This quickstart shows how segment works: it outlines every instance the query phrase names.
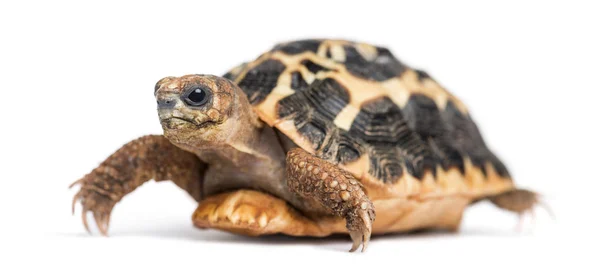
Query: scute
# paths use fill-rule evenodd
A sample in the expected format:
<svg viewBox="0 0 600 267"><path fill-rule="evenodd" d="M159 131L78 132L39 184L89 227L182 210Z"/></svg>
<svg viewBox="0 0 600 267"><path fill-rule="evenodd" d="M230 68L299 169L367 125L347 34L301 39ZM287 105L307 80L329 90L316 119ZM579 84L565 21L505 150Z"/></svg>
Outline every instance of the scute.
<svg viewBox="0 0 600 267"><path fill-rule="evenodd" d="M335 128L333 121L339 112L348 104L349 98L348 92L338 83L333 78L315 81L306 89L282 99L278 105L278 117L282 119L291 119L301 135L308 139L313 145L313 149L319 149L323 144L326 137L334 134L330 131Z"/></svg>
<svg viewBox="0 0 600 267"><path fill-rule="evenodd" d="M257 66L249 70L238 84L242 89L243 87L248 96L251 104L259 103L267 96L276 85L279 77L286 67L280 61L271 59L263 62Z"/></svg>
<svg viewBox="0 0 600 267"><path fill-rule="evenodd" d="M331 71L331 69L329 69L313 62L314 61L308 60L303 60L301 63L301 65L305 66L309 71L315 74L316 74L320 71Z"/></svg>
<svg viewBox="0 0 600 267"><path fill-rule="evenodd" d="M397 188L417 194L442 190L468 190L482 194L504 190L512 186L509 173L502 163L488 148L462 102L445 90L424 71L410 68L398 61L388 49L342 40L305 40L280 44L254 61L233 70L225 76L232 79L245 91L260 117L305 150L327 160L339 164L366 182L393 185Z"/></svg>
<svg viewBox="0 0 600 267"><path fill-rule="evenodd" d="M437 160L446 171L452 168L458 168L464 175L464 167L463 156L455 145L455 141L450 137L450 132L454 130L455 122L444 120L440 111L437 107L434 101L423 95L419 94L413 94L402 112L405 116L411 129L412 129L419 135L421 140L428 140L429 145L437 157Z"/></svg>
<svg viewBox="0 0 600 267"><path fill-rule="evenodd" d="M352 46L345 46L344 49L346 58L344 63L349 72L356 76L366 79L369 79L377 81L383 81L401 75L403 71L407 68L395 58L387 49L377 48L377 56L369 60L360 55L356 48Z"/></svg>
<svg viewBox="0 0 600 267"><path fill-rule="evenodd" d="M298 71L294 71L296 72L291 73L291 85L290 85L293 90L303 90L307 88L308 88L309 84L306 81L302 76L302 74Z"/></svg>
<svg viewBox="0 0 600 267"><path fill-rule="evenodd" d="M460 151L464 151L466 157L468 157L474 165L480 167L485 174L486 170L484 167L487 162L491 163L498 174L505 177L511 176L504 165L488 148L479 132L478 127L468 115L463 115L452 103L448 103L446 110L442 114L446 123L452 125L447 133L451 136L449 138L458 147Z"/></svg>
<svg viewBox="0 0 600 267"><path fill-rule="evenodd" d="M408 172L414 177L418 179L422 178L426 169L435 172L435 168L432 150L408 125L399 107L392 102L389 98L384 97L370 102L365 103L355 119L350 129L350 135L358 137L370 145L372 152L370 156L371 161L370 172L374 177L381 177L386 181L390 181L394 182L399 179L402 172L402 164L406 167Z"/></svg>
<svg viewBox="0 0 600 267"><path fill-rule="evenodd" d="M280 51L284 53L293 55L309 51L316 53L322 41L320 40L301 40L303 41L298 41L280 44L275 46L271 52Z"/></svg>

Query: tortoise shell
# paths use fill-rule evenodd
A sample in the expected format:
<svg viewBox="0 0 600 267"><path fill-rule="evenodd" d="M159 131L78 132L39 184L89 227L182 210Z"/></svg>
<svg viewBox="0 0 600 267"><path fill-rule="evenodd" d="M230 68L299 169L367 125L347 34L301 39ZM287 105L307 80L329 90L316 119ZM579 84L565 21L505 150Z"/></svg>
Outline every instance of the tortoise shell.
<svg viewBox="0 0 600 267"><path fill-rule="evenodd" d="M411 68L396 59L388 49L367 44L341 40L304 40L280 44L251 62L242 64L223 76L235 82L246 94L257 113L264 122L289 138L298 146L351 172L369 188L369 194L436 195L454 193L467 194L474 197L495 194L513 187L509 173L504 165L487 147L476 125L471 118L464 104L440 85L424 71Z"/></svg>

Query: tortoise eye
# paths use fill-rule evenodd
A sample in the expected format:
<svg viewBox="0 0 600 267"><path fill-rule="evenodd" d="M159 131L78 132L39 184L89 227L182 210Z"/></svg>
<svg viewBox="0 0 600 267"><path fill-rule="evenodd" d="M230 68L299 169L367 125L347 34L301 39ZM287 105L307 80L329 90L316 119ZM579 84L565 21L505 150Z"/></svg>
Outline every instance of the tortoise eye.
<svg viewBox="0 0 600 267"><path fill-rule="evenodd" d="M188 105L195 106L201 106L207 103L210 97L210 92L208 89L202 88L194 88L185 96L184 100Z"/></svg>

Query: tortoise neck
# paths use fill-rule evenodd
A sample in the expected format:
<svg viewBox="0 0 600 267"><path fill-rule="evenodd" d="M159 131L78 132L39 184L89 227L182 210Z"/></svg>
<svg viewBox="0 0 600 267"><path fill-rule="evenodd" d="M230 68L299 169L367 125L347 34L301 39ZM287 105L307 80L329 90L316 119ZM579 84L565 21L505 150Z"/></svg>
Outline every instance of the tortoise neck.
<svg viewBox="0 0 600 267"><path fill-rule="evenodd" d="M239 168L249 168L249 166L256 166L261 165L260 161L272 162L280 161L285 159L285 155L277 138L273 129L261 121L248 100L245 93L237 86L233 89L236 90L234 102L234 108L232 113L221 129L226 129L225 137L222 142L214 144L200 145L198 150L194 151L201 159L210 164L222 164L225 162Z"/></svg>
<svg viewBox="0 0 600 267"><path fill-rule="evenodd" d="M268 127L245 129L238 138L233 138L228 142L221 144L203 147L194 151L197 156L205 162L211 165L229 166L239 169L250 170L265 164L270 165L277 165L285 159L285 154L272 128Z"/></svg>

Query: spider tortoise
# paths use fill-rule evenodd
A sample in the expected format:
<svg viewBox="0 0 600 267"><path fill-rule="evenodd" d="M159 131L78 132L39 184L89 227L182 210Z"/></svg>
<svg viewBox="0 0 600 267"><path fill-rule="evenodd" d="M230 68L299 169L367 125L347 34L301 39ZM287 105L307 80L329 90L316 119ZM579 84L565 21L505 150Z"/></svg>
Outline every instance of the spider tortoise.
<svg viewBox="0 0 600 267"><path fill-rule="evenodd" d="M75 184L82 185L73 200L73 209L78 201L83 207L83 220L87 230L86 213L92 212L101 233L106 235L112 208L126 195L145 182L170 180L190 194L200 204L193 215L193 223L200 228L215 228L246 235L283 234L295 236L323 236L348 232L353 241L351 252L360 247L366 248L371 235L420 229L457 229L465 208L473 202L488 199L501 208L521 214L531 209L538 201L537 193L516 188L505 166L487 147L464 104L441 86L424 71L413 69L398 61L387 48L341 40L303 40L280 44L251 62L242 64L221 77L209 75L191 75L163 78L156 84L154 92L164 134L144 136L125 145Z"/></svg>

